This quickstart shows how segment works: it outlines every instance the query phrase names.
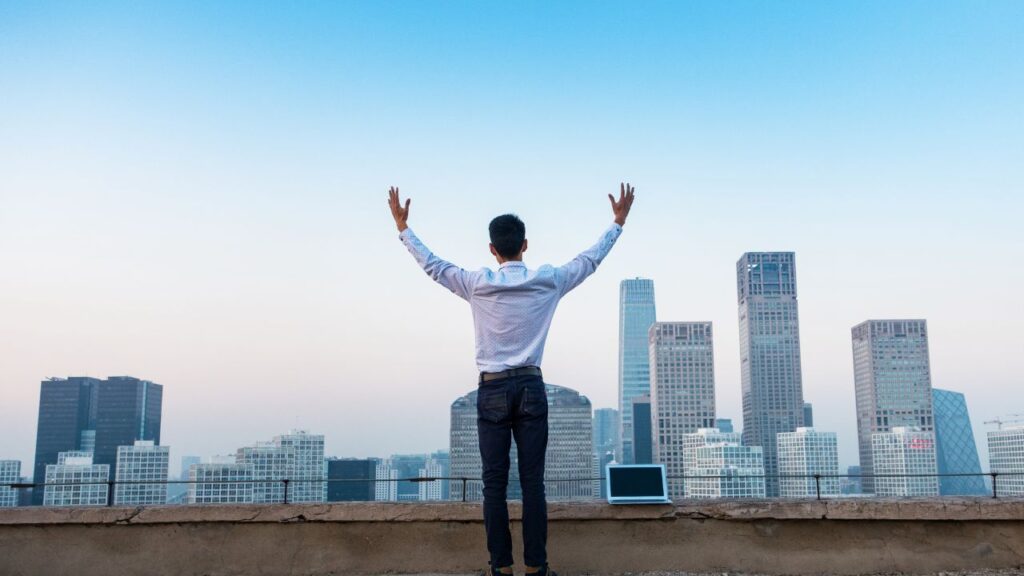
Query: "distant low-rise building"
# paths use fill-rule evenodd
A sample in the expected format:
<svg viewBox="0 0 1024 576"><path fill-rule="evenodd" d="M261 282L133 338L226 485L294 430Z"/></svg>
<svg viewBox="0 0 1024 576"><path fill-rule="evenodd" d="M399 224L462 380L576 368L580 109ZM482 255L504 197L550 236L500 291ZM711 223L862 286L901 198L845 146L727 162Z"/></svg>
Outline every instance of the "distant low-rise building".
<svg viewBox="0 0 1024 576"><path fill-rule="evenodd" d="M895 427L889 432L872 433L872 461L874 465L874 495L886 497L906 497L939 496L939 488L935 451L935 439L934 432L911 427Z"/></svg>
<svg viewBox="0 0 1024 576"><path fill-rule="evenodd" d="M996 486L997 494L1003 496L1024 496L1024 426L1013 426L987 432L991 472L1000 474L996 479Z"/></svg>
<svg viewBox="0 0 1024 576"><path fill-rule="evenodd" d="M838 473L839 473L837 438L835 432L820 432L811 427L799 427L795 432L779 433L777 440L778 451L780 496L784 498L801 498L821 496L835 496L840 493Z"/></svg>
<svg viewBox="0 0 1024 576"><path fill-rule="evenodd" d="M58 464L50 464L46 466L43 506L104 506L108 504L109 491L108 486L110 466L106 464L94 464L92 454L84 451L70 451L58 453Z"/></svg>
<svg viewBox="0 0 1024 576"><path fill-rule="evenodd" d="M0 460L0 508L17 506L19 502L19 495L17 490L4 484L14 484L20 482L20 472L21 462L17 460Z"/></svg>
<svg viewBox="0 0 1024 576"><path fill-rule="evenodd" d="M131 446L119 446L117 456L116 479L114 501L115 505L142 505L165 504L168 499L168 490L169 446L158 446L151 440L138 440Z"/></svg>
<svg viewBox="0 0 1024 576"><path fill-rule="evenodd" d="M238 463L226 458L219 458L214 461L194 464L190 467L189 476L190 483L186 503L195 504L214 503L218 504L235 503L252 503L254 495L253 486L253 465L249 463Z"/></svg>
<svg viewBox="0 0 1024 576"><path fill-rule="evenodd" d="M328 501L334 502L343 501L375 501L375 473L378 459L329 458L327 462L328 492Z"/></svg>
<svg viewBox="0 0 1024 576"><path fill-rule="evenodd" d="M722 442L694 448L694 456L695 466L691 474L687 476L685 484L685 494L687 498L764 498L766 494L765 487L765 473L762 448L758 446L743 446L733 443Z"/></svg>

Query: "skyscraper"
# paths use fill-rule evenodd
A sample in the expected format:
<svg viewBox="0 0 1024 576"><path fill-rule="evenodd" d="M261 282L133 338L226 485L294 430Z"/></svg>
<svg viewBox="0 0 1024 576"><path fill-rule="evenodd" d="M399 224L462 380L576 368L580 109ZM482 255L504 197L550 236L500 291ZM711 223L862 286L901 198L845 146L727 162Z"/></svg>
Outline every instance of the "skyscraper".
<svg viewBox="0 0 1024 576"><path fill-rule="evenodd" d="M653 461L666 465L671 496L681 497L685 494L681 477L685 474L684 453L685 436L701 429L713 428L715 423L715 386L712 324L708 322L657 322L650 328L649 339L652 420L653 432Z"/></svg>
<svg viewBox="0 0 1024 576"><path fill-rule="evenodd" d="M4 486L8 484L20 483L20 472L21 462L17 460L0 460L0 508L17 506L19 500L17 490L9 486Z"/></svg>
<svg viewBox="0 0 1024 576"><path fill-rule="evenodd" d="M920 428L895 426L889 432L877 432L872 435L872 446L874 473L873 493L878 496L889 497L897 496L902 497L939 496L939 487L937 473L934 432L921 430Z"/></svg>
<svg viewBox="0 0 1024 576"><path fill-rule="evenodd" d="M958 392L936 389L932 388L937 464L939 474L979 474L975 476L944 476L939 479L941 495L983 496L988 494L981 468L976 444L964 395Z"/></svg>
<svg viewBox="0 0 1024 576"><path fill-rule="evenodd" d="M58 454L57 463L46 465L43 506L106 506L108 501L109 464L94 464L91 453L82 451L71 451Z"/></svg>
<svg viewBox="0 0 1024 576"><path fill-rule="evenodd" d="M634 454L634 463L639 464L649 464L654 462L652 428L652 404L650 395L644 395L633 398L632 404L633 416L633 435L632 442Z"/></svg>
<svg viewBox="0 0 1024 576"><path fill-rule="evenodd" d="M860 462L863 475L863 489L866 494L874 493L873 435L880 432L889 432L895 427L917 428L927 432L934 432L928 339L926 320L868 320L852 328L852 341ZM934 441L931 445L934 461Z"/></svg>
<svg viewBox="0 0 1024 576"><path fill-rule="evenodd" d="M813 421L813 405L809 402L805 402L803 406L803 421L804 427L810 428L814 426Z"/></svg>
<svg viewBox="0 0 1024 576"><path fill-rule="evenodd" d="M156 446L153 441L138 440L131 446L120 446L118 450L114 501L115 505L141 505L164 504L168 502L168 488L169 446Z"/></svg>
<svg viewBox="0 0 1024 576"><path fill-rule="evenodd" d="M995 431L989 431L987 435L991 472L1002 474L996 478L996 489L998 495L1007 496L1024 496L1024 425L1014 425L1001 428Z"/></svg>
<svg viewBox="0 0 1024 576"><path fill-rule="evenodd" d="M333 481L328 483L328 501L373 501L375 497L375 491L374 482L377 459L332 458L327 460L327 469L328 479Z"/></svg>
<svg viewBox="0 0 1024 576"><path fill-rule="evenodd" d="M545 489L548 500L587 499L593 497L593 483L590 478L593 470L592 427L592 408L589 400L572 389L546 383L549 428L548 443L545 456ZM476 390L453 401L451 412L450 447L452 476L480 479L482 470L477 433L476 402ZM509 499L521 498L517 469L518 462L516 445L513 439L510 451L510 473L508 491ZM465 496L467 500L480 500L482 496L482 484L477 480L468 482ZM451 499L460 501L463 497L462 483L456 480L450 487Z"/></svg>
<svg viewBox="0 0 1024 576"><path fill-rule="evenodd" d="M52 378L41 382L34 474L37 484L44 478L47 465L56 463L58 452L85 450L93 453L93 460L96 465L106 464L113 477L115 473L118 446L132 446L136 440L150 440L159 445L162 402L162 386L145 380L124 376L102 380L86 377ZM39 505L43 499L42 491L34 491L33 502Z"/></svg>
<svg viewBox="0 0 1024 576"><path fill-rule="evenodd" d="M620 448L616 454L620 463L634 463L634 458L632 442L633 437L632 404L633 398L649 394L650 383L649 364L648 335L650 327L656 320L654 285L651 279L636 278L623 280L620 284L619 323L619 409L620 421L619 442Z"/></svg>
<svg viewBox="0 0 1024 576"><path fill-rule="evenodd" d="M770 497L778 495L776 434L794 431L803 425L803 398L795 255L791 252L745 253L737 263L737 276L743 415L743 441L746 446L762 446L766 479L766 494Z"/></svg>
<svg viewBox="0 0 1024 576"><path fill-rule="evenodd" d="M780 481L780 496L786 498L802 498L820 496L837 496L840 492L837 440L835 432L821 432L809 427L801 427L794 432L780 433L777 440ZM815 475L823 476L816 480Z"/></svg>

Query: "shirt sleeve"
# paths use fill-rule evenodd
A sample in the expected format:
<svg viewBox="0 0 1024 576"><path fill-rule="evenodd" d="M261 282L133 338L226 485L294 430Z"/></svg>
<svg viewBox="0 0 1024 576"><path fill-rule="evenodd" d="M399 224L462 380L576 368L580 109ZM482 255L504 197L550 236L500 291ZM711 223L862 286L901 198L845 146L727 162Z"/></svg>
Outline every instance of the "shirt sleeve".
<svg viewBox="0 0 1024 576"><path fill-rule="evenodd" d="M417 262L432 279L462 298L468 301L472 292L473 282L473 274L461 268L434 255L419 239L413 232L411 228L407 228L399 235L401 240Z"/></svg>
<svg viewBox="0 0 1024 576"><path fill-rule="evenodd" d="M571 261L556 269L561 286L561 294L566 294L581 283L596 270L598 266L607 255L622 232L622 227L613 222L599 239L597 243L581 253Z"/></svg>

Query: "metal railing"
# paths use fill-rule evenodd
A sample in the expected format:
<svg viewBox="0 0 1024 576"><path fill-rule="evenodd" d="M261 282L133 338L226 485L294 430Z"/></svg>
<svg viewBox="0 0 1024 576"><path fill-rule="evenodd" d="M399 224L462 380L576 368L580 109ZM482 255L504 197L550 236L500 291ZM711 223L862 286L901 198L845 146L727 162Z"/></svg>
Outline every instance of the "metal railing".
<svg viewBox="0 0 1024 576"><path fill-rule="evenodd" d="M245 503L292 503L296 484L324 484L325 499L330 484L371 484L370 490L375 490L378 484L420 484L428 482L446 482L458 488L449 490L449 497L430 500L439 501L476 501L480 498L475 494L470 498L470 485L483 484L482 478L459 476L419 476L393 479L309 478L248 479L145 480L34 483L30 482L0 483L0 497L5 488L13 491L17 502L18 490L65 486L81 487L102 485L106 487L105 506L121 505L116 501L116 487L136 485L144 486L201 485L257 485L280 484L283 488L281 501L252 500ZM755 478L781 480L814 480L814 498L818 500L848 496L861 495L856 493L842 493L833 489L823 489L823 482L830 480L829 487L843 479L930 478L955 478L980 477L991 481L987 489L991 498L1000 498L1000 478L1024 478L1024 472L990 472L976 473L902 474L820 474L798 475L777 474L671 475L667 476L668 481L715 480L730 482ZM546 478L544 483L552 487L566 483L576 483L581 486L594 485L607 479L602 476L581 476L564 478ZM589 497L555 498L563 500L585 500L600 499L601 495L594 492L591 488ZM1024 496L1024 481L1018 487L1015 482L1010 496ZM360 499L358 501L376 501L376 497ZM808 494L793 498L806 498L813 495ZM514 491L514 484L510 481L509 488ZM936 494L930 497L941 497Z"/></svg>

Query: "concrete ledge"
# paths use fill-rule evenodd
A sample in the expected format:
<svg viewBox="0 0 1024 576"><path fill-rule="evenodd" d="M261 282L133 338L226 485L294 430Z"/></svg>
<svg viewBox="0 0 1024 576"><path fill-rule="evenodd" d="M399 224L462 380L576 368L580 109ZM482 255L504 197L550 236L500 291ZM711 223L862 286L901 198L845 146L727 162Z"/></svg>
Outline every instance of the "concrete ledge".
<svg viewBox="0 0 1024 576"><path fill-rule="evenodd" d="M682 501L666 506L612 506L602 503L554 503L549 506L551 562L563 573L619 573L645 570L734 571L786 574L861 574L875 572L927 573L948 570L1024 567L1024 500L979 498L910 500L859 499L780 501ZM0 574L108 574L115 573L235 575L249 574L302 575L397 572L471 572L487 564L480 503L334 503L326 504L174 506L89 508L0 508ZM520 507L512 504L513 528L518 537Z"/></svg>

